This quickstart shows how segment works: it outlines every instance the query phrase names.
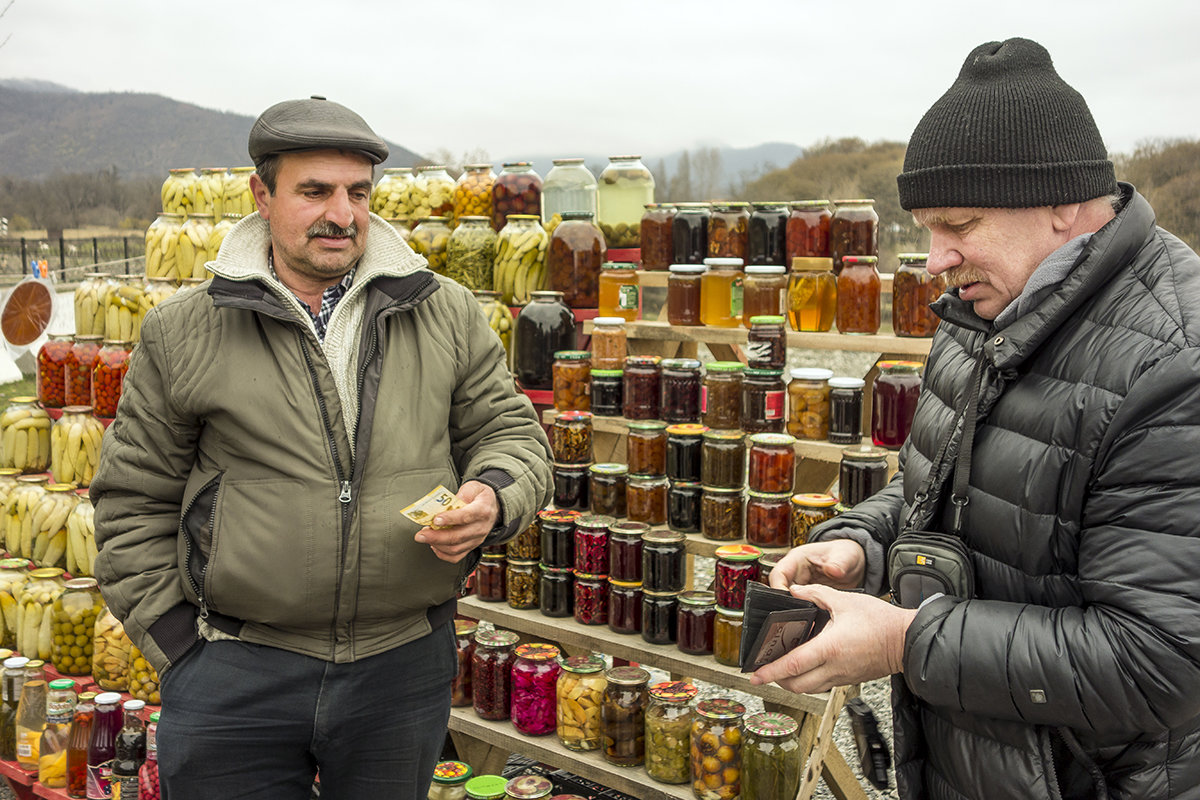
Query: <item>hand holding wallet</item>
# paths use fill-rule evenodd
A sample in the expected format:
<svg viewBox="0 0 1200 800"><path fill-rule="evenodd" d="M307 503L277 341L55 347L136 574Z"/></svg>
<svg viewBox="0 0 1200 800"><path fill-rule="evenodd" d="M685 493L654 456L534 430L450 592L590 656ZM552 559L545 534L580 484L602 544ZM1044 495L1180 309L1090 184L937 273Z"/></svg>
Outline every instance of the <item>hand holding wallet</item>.
<svg viewBox="0 0 1200 800"><path fill-rule="evenodd" d="M786 591L771 588L756 582L749 582L746 587L741 645L739 655L739 665L742 672L752 672L777 659L818 634L830 619L829 612L808 601L796 598Z"/></svg>

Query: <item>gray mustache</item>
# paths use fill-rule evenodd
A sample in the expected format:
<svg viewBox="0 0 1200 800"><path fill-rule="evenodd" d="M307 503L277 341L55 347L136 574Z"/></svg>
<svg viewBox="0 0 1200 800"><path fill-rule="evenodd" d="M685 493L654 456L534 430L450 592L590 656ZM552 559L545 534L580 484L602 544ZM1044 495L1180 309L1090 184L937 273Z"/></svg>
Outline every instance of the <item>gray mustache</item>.
<svg viewBox="0 0 1200 800"><path fill-rule="evenodd" d="M321 220L314 224L308 229L307 234L309 238L324 237L343 237L352 238L356 237L358 230L356 223L352 222L349 226L342 227L328 220Z"/></svg>

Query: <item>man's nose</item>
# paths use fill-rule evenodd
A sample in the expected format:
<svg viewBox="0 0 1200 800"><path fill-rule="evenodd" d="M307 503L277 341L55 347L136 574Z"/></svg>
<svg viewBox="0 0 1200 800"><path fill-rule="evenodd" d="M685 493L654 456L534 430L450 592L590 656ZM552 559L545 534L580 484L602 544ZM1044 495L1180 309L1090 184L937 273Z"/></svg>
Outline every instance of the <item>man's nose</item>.
<svg viewBox="0 0 1200 800"><path fill-rule="evenodd" d="M938 275L963 263L963 257L946 235L935 231L931 231L931 239L928 258L926 266L931 275Z"/></svg>
<svg viewBox="0 0 1200 800"><path fill-rule="evenodd" d="M348 193L342 189L333 193L326 205L325 218L341 227L347 227L354 221L353 208Z"/></svg>

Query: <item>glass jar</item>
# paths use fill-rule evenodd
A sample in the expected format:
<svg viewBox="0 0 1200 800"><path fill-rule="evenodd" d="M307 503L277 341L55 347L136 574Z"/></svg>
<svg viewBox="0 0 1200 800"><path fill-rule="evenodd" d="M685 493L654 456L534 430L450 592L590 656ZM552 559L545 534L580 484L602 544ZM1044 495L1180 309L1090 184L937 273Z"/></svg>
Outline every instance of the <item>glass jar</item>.
<svg viewBox="0 0 1200 800"><path fill-rule="evenodd" d="M726 489L704 486L701 501L701 533L707 539L719 541L737 540L743 538L743 508L744 500L742 488Z"/></svg>
<svg viewBox="0 0 1200 800"><path fill-rule="evenodd" d="M619 317L604 317L598 316L593 319L592 340L592 369L622 370L627 353L627 339L624 319Z"/></svg>
<svg viewBox="0 0 1200 800"><path fill-rule="evenodd" d="M829 332L834 325L837 307L837 278L832 270L833 262L830 258L801 257L792 259L792 270L789 279L787 298L787 311L791 329L800 332Z"/></svg>
<svg viewBox="0 0 1200 800"><path fill-rule="evenodd" d="M710 204L687 202L676 204L676 213L672 221L673 263L684 264L703 264L708 255L708 229L711 212Z"/></svg>
<svg viewBox="0 0 1200 800"><path fill-rule="evenodd" d="M91 405L73 405L63 408L61 417L51 426L51 455L50 472L55 483L74 484L84 487L89 486L98 466L100 447L104 432L104 425L93 416Z"/></svg>
<svg viewBox="0 0 1200 800"><path fill-rule="evenodd" d="M553 453L555 461L562 464L588 464L592 461L593 451L593 414L587 411L564 411L556 416L553 423L552 432Z"/></svg>
<svg viewBox="0 0 1200 800"><path fill-rule="evenodd" d="M451 235L450 220L448 216L425 216L416 224L408 241L410 248L419 255L425 257L431 270L438 274L446 274L448 263L448 248ZM479 289L487 289L492 287L479 285L469 285L468 288Z"/></svg>
<svg viewBox="0 0 1200 800"><path fill-rule="evenodd" d="M464 787L467 800L506 800L506 788L508 781L500 775L477 775L467 781Z"/></svg>
<svg viewBox="0 0 1200 800"><path fill-rule="evenodd" d="M165 278L149 278L147 282L147 288L145 296L145 310L155 307L176 293L179 289L175 282ZM215 251L210 260L215 260L216 256Z"/></svg>
<svg viewBox="0 0 1200 800"><path fill-rule="evenodd" d="M193 206L188 216L203 215L214 215L219 218L224 212L223 201L223 192L226 167L209 167L200 169L198 178L193 185Z"/></svg>
<svg viewBox="0 0 1200 800"><path fill-rule="evenodd" d="M585 514L577 518L575 523L574 566L576 572L607 575L609 570L608 553L608 528L617 521L611 516L591 514Z"/></svg>
<svg viewBox="0 0 1200 800"><path fill-rule="evenodd" d="M690 732L692 721L691 703L698 693L697 687L689 683L672 681L657 683L649 688L649 703L645 716L646 729L645 762L647 774L654 780L668 784L678 784L687 783L690 777Z"/></svg>
<svg viewBox="0 0 1200 800"><path fill-rule="evenodd" d="M571 411L590 411L590 390L591 352L571 349L555 352L552 367L553 400L555 409L560 412Z"/></svg>
<svg viewBox="0 0 1200 800"><path fill-rule="evenodd" d="M646 204L654 202L655 181L653 175L640 160L640 155L625 156L611 156L608 164L599 176L597 199L597 220L610 248L640 248L640 222Z"/></svg>
<svg viewBox="0 0 1200 800"><path fill-rule="evenodd" d="M790 435L800 438L823 440L829 435L830 415L830 388L829 381L832 377L832 370L818 368L798 368L791 371L791 381L788 386L788 396L789 406L787 430Z"/></svg>
<svg viewBox="0 0 1200 800"><path fill-rule="evenodd" d="M701 298L701 320L704 325L716 327L732 328L741 327L744 307L744 277L742 260L733 258L707 258L704 263L708 270L702 275Z"/></svg>
<svg viewBox="0 0 1200 800"><path fill-rule="evenodd" d="M492 187L492 223L496 230L502 229L509 215L534 215L541 220L541 205L542 179L528 162L511 162L504 164Z"/></svg>
<svg viewBox="0 0 1200 800"><path fill-rule="evenodd" d="M482 216L464 216L458 220L458 225L449 236L445 246L445 262L443 274L471 290L491 290L493 286L493 265L497 258L497 235L492 229L487 218ZM509 299L502 297L503 304L508 306ZM430 225L427 220L422 225Z"/></svg>
<svg viewBox="0 0 1200 800"><path fill-rule="evenodd" d="M411 193L413 208L409 214L400 213L395 216L408 216L411 220L419 221L432 216L445 216L447 223L451 219L454 209L453 200L455 188L455 181L448 173L445 165L427 165L414 168L414 181Z"/></svg>
<svg viewBox="0 0 1200 800"><path fill-rule="evenodd" d="M163 212L148 226L145 236L145 273L147 277L161 277L178 281L183 276L180 271L179 258L179 237L185 218L183 213ZM95 333L103 335L105 330L101 329Z"/></svg>
<svg viewBox="0 0 1200 800"><path fill-rule="evenodd" d="M874 209L874 199L854 199L852 200L834 200L835 210L830 223L830 255L833 260L835 273L840 274L844 266L843 258L848 255L861 256L878 256L878 216Z"/></svg>
<svg viewBox="0 0 1200 800"><path fill-rule="evenodd" d="M792 492L795 469L795 437L787 434L758 434L750 437L748 485L751 490L772 493Z"/></svg>
<svg viewBox="0 0 1200 800"><path fill-rule="evenodd" d="M643 590L642 605L641 636L647 642L653 644L673 644L677 637L678 592L656 592Z"/></svg>
<svg viewBox="0 0 1200 800"><path fill-rule="evenodd" d="M37 398L29 396L12 397L0 418L0 466L17 469L24 473L38 473L46 471L50 464L50 440L51 420L47 412L37 404Z"/></svg>
<svg viewBox="0 0 1200 800"><path fill-rule="evenodd" d="M10 493L6 509L5 528L5 548L10 556L26 559L32 559L33 541L33 516L44 495L48 477L40 475L22 475L17 479L18 485Z"/></svg>
<svg viewBox="0 0 1200 800"><path fill-rule="evenodd" d="M667 270L673 263L674 246L673 241L673 219L677 211L673 204L647 203L641 219L640 237L641 269L655 271Z"/></svg>
<svg viewBox="0 0 1200 800"><path fill-rule="evenodd" d="M596 463L589 468L589 477L590 509L593 514L620 517L626 516L628 466L620 463Z"/></svg>
<svg viewBox="0 0 1200 800"><path fill-rule="evenodd" d="M496 239L495 259L491 271L490 287L500 292L501 300L507 305L524 305L528 303L533 292L549 289L556 290L557 286L549 286L545 264L547 255L549 238L539 223L539 217L535 214L511 214Z"/></svg>
<svg viewBox="0 0 1200 800"><path fill-rule="evenodd" d="M643 553L642 578L644 591L669 592L679 592L684 589L685 573L685 545L686 537L681 533L666 531L651 531L643 534Z"/></svg>
<svg viewBox="0 0 1200 800"><path fill-rule="evenodd" d="M746 713L743 705L727 698L712 698L698 702L691 730L691 778L695 796L700 800L726 800L742 796L741 782L742 752L741 718Z"/></svg>
<svg viewBox="0 0 1200 800"><path fill-rule="evenodd" d="M124 377L128 369L128 363L132 342L120 340L105 340L98 355L92 381L92 405L96 417L115 417L116 412L123 386Z"/></svg>
<svg viewBox="0 0 1200 800"><path fill-rule="evenodd" d="M716 661L722 665L735 667L739 666L741 638L743 629L744 617L744 611L724 608L718 605L714 625L714 647L713 654Z"/></svg>
<svg viewBox="0 0 1200 800"><path fill-rule="evenodd" d="M882 361L878 363L879 373L873 382L872 401L872 440L875 445L897 450L908 437L921 391L920 362L904 361Z"/></svg>
<svg viewBox="0 0 1200 800"><path fill-rule="evenodd" d="M701 453L704 435L708 430L704 425L692 424L671 425L666 429L667 435L666 458L666 476L675 481L699 481L701 477Z"/></svg>
<svg viewBox="0 0 1200 800"><path fill-rule="evenodd" d="M887 450L868 445L843 448L839 470L839 490L841 504L846 507L853 507L885 487L888 481Z"/></svg>
<svg viewBox="0 0 1200 800"><path fill-rule="evenodd" d="M749 203L744 202L714 203L708 225L708 249L707 256L712 257L747 259L748 255L748 226L750 218Z"/></svg>
<svg viewBox="0 0 1200 800"><path fill-rule="evenodd" d="M603 262L598 280L598 313L603 316L619 317L627 321L634 321L639 317L640 301L639 279L634 264L619 262Z"/></svg>
<svg viewBox="0 0 1200 800"><path fill-rule="evenodd" d="M877 259L873 256L845 256L842 261L843 268L837 279L837 303L836 322L839 332L857 334L875 334L879 331L881 316L881 281L876 265Z"/></svg>
<svg viewBox="0 0 1200 800"><path fill-rule="evenodd" d="M742 778L741 791L744 797L765 800L794 800L800 787L803 757L798 736L799 726L795 719L783 713L760 712L750 716L744 722L745 734L742 752Z"/></svg>
<svg viewBox="0 0 1200 800"><path fill-rule="evenodd" d="M53 630L54 603L64 590L64 584L62 568L37 568L30 572L28 580L22 586L17 613L18 627L17 635L19 651L27 657L49 662L52 655L53 636L49 635L43 637L39 634L43 628L48 632Z"/></svg>
<svg viewBox="0 0 1200 800"><path fill-rule="evenodd" d="M516 318L514 349L514 363L518 382L525 390L544 390L553 388L552 371L554 354L559 351L575 349L576 343L576 325L573 313L563 302L562 293L553 291L532 292L532 302L524 307Z"/></svg>
<svg viewBox="0 0 1200 800"><path fill-rule="evenodd" d="M747 339L746 354L748 367L754 369L783 369L787 362L787 348L784 316L772 315L751 316Z"/></svg>
<svg viewBox="0 0 1200 800"><path fill-rule="evenodd" d="M588 464L566 464L554 462L552 473L554 482L554 490L553 501L555 506L560 509L576 509L582 511L588 511L590 507L589 482Z"/></svg>
<svg viewBox="0 0 1200 800"><path fill-rule="evenodd" d="M514 728L520 733L531 736L545 735L555 731L557 725L556 714L556 686L560 671L558 661L559 649L553 645L541 643L526 643L518 646L515 650L516 659L512 666L512 684L510 714Z"/></svg>
<svg viewBox="0 0 1200 800"><path fill-rule="evenodd" d="M18 484L17 478L21 475L20 471L13 468L0 468L0 514L8 501L8 497ZM2 543L0 543L0 549L2 549Z"/></svg>
<svg viewBox="0 0 1200 800"><path fill-rule="evenodd" d="M755 202L748 224L747 265L775 265L786 266L786 227L789 215L788 202Z"/></svg>
<svg viewBox="0 0 1200 800"><path fill-rule="evenodd" d="M130 657L132 644L124 630L123 625L106 607L102 607L94 627L91 670L92 677L101 688L110 691L127 691L129 686Z"/></svg>
<svg viewBox="0 0 1200 800"><path fill-rule="evenodd" d="M593 751L599 749L601 736L600 715L607 683L604 673L604 662L595 656L574 656L564 660L557 684L557 735L560 742L567 749L579 752Z"/></svg>
<svg viewBox="0 0 1200 800"><path fill-rule="evenodd" d="M516 559L509 557L507 564L505 577L506 597L509 607L520 610L531 610L539 607L538 593L540 578L538 573L537 562L532 560Z"/></svg>
<svg viewBox="0 0 1200 800"><path fill-rule="evenodd" d="M72 334L50 334L37 353L35 383L37 400L46 408L61 408L65 403L65 364L70 355L73 339Z"/></svg>
<svg viewBox="0 0 1200 800"><path fill-rule="evenodd" d="M584 212L567 212L550 237L545 265L548 287L562 293L566 304L572 308L597 308L599 304L599 280L601 265L605 262L607 251L603 236L590 215Z"/></svg>
<svg viewBox="0 0 1200 800"><path fill-rule="evenodd" d="M714 593L706 591L686 591L679 594L677 625L677 646L680 651L690 655L708 655L713 652L714 638L714 623L716 615L716 601Z"/></svg>
<svg viewBox="0 0 1200 800"><path fill-rule="evenodd" d="M241 218L241 215L232 215L227 213L216 219L205 243L206 247L206 252L203 259L206 267L207 262L216 260L219 254L220 248L226 236ZM168 286L174 286L175 282L168 278L148 278L153 289L155 286L154 281L162 281ZM206 280L212 277L212 273L205 268L202 274L183 278L188 279L200 278ZM160 298L155 303L162 302ZM160 286L160 292L164 288Z"/></svg>
<svg viewBox="0 0 1200 800"><path fill-rule="evenodd" d="M840 444L859 444L862 438L863 393L865 381L859 378L845 377L834 377L829 379L830 412L828 438L831 443Z"/></svg>
<svg viewBox="0 0 1200 800"><path fill-rule="evenodd" d="M574 535L576 522L581 515L579 511L543 510L538 513L541 560L543 565L554 568L570 568L574 566Z"/></svg>
<svg viewBox="0 0 1200 800"><path fill-rule="evenodd" d="M662 368L660 413L664 421L672 424L697 423L700 418L701 381L700 372L701 362L695 359L682 358L680 359L664 359L661 364Z"/></svg>
<svg viewBox="0 0 1200 800"><path fill-rule="evenodd" d="M640 420L629 423L627 442L627 460L630 472L638 474L657 475L665 474L666 463L667 423L657 420Z"/></svg>
<svg viewBox="0 0 1200 800"><path fill-rule="evenodd" d="M592 413L598 416L618 417L622 415L624 398L623 396L624 380L623 370L619 369L597 368L593 366L590 375L591 385L590 389Z"/></svg>
<svg viewBox="0 0 1200 800"><path fill-rule="evenodd" d="M609 577L616 580L636 582L640 585L642 578L642 536L650 530L649 524L638 522L615 522L608 528L608 555Z"/></svg>
<svg viewBox="0 0 1200 800"><path fill-rule="evenodd" d="M549 778L541 775L531 774L525 774L513 778L506 783L504 800L543 800L549 797L553 790L553 784Z"/></svg>
<svg viewBox="0 0 1200 800"><path fill-rule="evenodd" d="M87 405L91 403L91 391L92 377L102 341L102 335L76 335L70 353L65 364L65 393L64 397L66 405Z"/></svg>
<svg viewBox="0 0 1200 800"><path fill-rule="evenodd" d="M574 620L582 625L605 625L607 621L608 599L608 589L607 576L602 574L593 574L576 571L574 585Z"/></svg>
<svg viewBox="0 0 1200 800"><path fill-rule="evenodd" d="M769 493L749 491L746 503L746 540L752 545L763 547L789 547L792 510L792 495L788 493Z"/></svg>
<svg viewBox="0 0 1200 800"><path fill-rule="evenodd" d="M468 164L463 166L463 171L456 181L453 196L453 217L457 222L468 216L484 218L490 228L492 212L492 191L496 177L490 164Z"/></svg>
<svg viewBox="0 0 1200 800"><path fill-rule="evenodd" d="M30 561L22 558L5 558L0 561L0 607L14 610L7 614L0 614L0 647L10 651L17 648L17 626L18 620L15 612L22 588L29 578Z"/></svg>
<svg viewBox="0 0 1200 800"><path fill-rule="evenodd" d="M192 210L193 187L198 178L194 168L175 168L169 170L169 175L162 185L161 190L161 199L163 211L170 213L185 214Z"/></svg>
<svg viewBox="0 0 1200 800"><path fill-rule="evenodd" d="M106 296L106 312L105 339L128 341L132 343L139 340L141 320L144 314L144 306L146 283L142 276L130 275L121 275L114 279L114 285Z"/></svg>
<svg viewBox="0 0 1200 800"><path fill-rule="evenodd" d="M817 493L804 493L793 495L792 500L790 547L797 547L807 543L810 532L813 528L837 515L836 506L837 500L830 495Z"/></svg>
<svg viewBox="0 0 1200 800"><path fill-rule="evenodd" d="M398 168L384 168L382 176L372 190L370 201L370 211L383 217L405 217L412 218L415 207L412 203L412 191L415 181L412 168L402 167Z"/></svg>
<svg viewBox="0 0 1200 800"><path fill-rule="evenodd" d="M32 550L31 558L36 566L65 569L65 554L67 543L67 533L66 522L71 510L80 500L72 484L52 484L47 486L44 493L32 509Z"/></svg>
<svg viewBox="0 0 1200 800"><path fill-rule="evenodd" d="M451 706L456 707L464 707L472 705L472 661L475 648L475 636L478 631L478 622L466 619L454 619L454 625L457 662L458 667L451 684Z"/></svg>
<svg viewBox="0 0 1200 800"><path fill-rule="evenodd" d="M681 533L699 533L701 524L701 505L702 487L700 482L678 481L669 481L667 495L667 525L671 531Z"/></svg>
<svg viewBox="0 0 1200 800"><path fill-rule="evenodd" d="M477 715L484 719L501 720L510 718L511 688L511 670L515 658L514 649L519 637L515 632L497 629L477 632L475 636L476 646L472 659L472 704Z"/></svg>
<svg viewBox="0 0 1200 800"><path fill-rule="evenodd" d="M946 289L945 275L932 276L927 269L927 254L902 253L898 256L900 264L894 275L892 294L892 319L895 336L932 338L941 319L930 309L930 304L937 300Z"/></svg>
<svg viewBox="0 0 1200 800"><path fill-rule="evenodd" d="M622 414L625 418L631 420L655 420L659 415L661 395L661 356L627 356L624 361Z"/></svg>
<svg viewBox="0 0 1200 800"><path fill-rule="evenodd" d="M794 258L803 257L828 258L830 254L830 227L833 214L828 200L821 200L796 201L789 203L790 211L786 227L786 263L792 263Z"/></svg>
<svg viewBox="0 0 1200 800"><path fill-rule="evenodd" d="M503 602L506 598L506 574L507 561L504 555L484 553L475 570L475 591L480 600L491 602Z"/></svg>
<svg viewBox="0 0 1200 800"><path fill-rule="evenodd" d="M716 603L721 607L740 610L744 604L746 583L756 579L758 572L757 562L763 553L758 547L738 544L719 547L715 552L715 589Z"/></svg>
<svg viewBox="0 0 1200 800"><path fill-rule="evenodd" d="M669 269L667 303L668 322L672 325L697 326L703 324L701 315L702 280L707 268L701 265L692 265L672 264Z"/></svg>
<svg viewBox="0 0 1200 800"><path fill-rule="evenodd" d="M607 682L601 712L601 732L604 745L604 757L607 762L622 767L636 766L643 763L645 754L645 711L648 699L647 686L650 676L646 670L639 667L627 666L610 669L606 676Z"/></svg>
<svg viewBox="0 0 1200 800"><path fill-rule="evenodd" d="M466 800L467 795L464 787L473 774L472 768L464 762L458 761L443 761L436 764L427 796L429 800Z"/></svg>
<svg viewBox="0 0 1200 800"><path fill-rule="evenodd" d="M212 235L216 221L211 214L189 214L180 228L179 241L177 247L178 271L180 279L188 277L196 278L207 277L206 263L208 251L208 241ZM137 309L132 309L134 319L140 324L139 316ZM109 338L118 338L125 335L125 331L120 331L119 335L113 335Z"/></svg>
<svg viewBox="0 0 1200 800"><path fill-rule="evenodd" d="M90 272L85 274L84 278L74 292L75 335L103 335L106 318L106 308L104 302L104 297L107 291L106 285L113 277L108 273Z"/></svg>
<svg viewBox="0 0 1200 800"><path fill-rule="evenodd" d="M251 166L231 167L226 174L222 190L223 199L222 204L224 216L236 215L240 218L256 211L256 202L250 187L250 175L255 172L255 167Z"/></svg>
<svg viewBox="0 0 1200 800"><path fill-rule="evenodd" d="M539 595L539 610L544 616L557 618L571 616L573 612L574 576L571 568L558 568L550 567L543 563L540 567L541 575Z"/></svg>
<svg viewBox="0 0 1200 800"><path fill-rule="evenodd" d="M771 432L778 433L784 431L785 421L785 400L787 392L782 377L783 371L779 369L745 369L744 376L740 427L745 431L753 433Z"/></svg>
<svg viewBox="0 0 1200 800"><path fill-rule="evenodd" d="M597 183L595 176L587 169L582 158L562 158L553 160L553 165L542 184L541 201L542 221L547 225L556 215L561 222L564 212L586 212L594 216L597 209L596 199Z"/></svg>
<svg viewBox="0 0 1200 800"><path fill-rule="evenodd" d="M609 606L607 611L608 627L614 632L622 634L631 634L640 631L642 612L642 586L641 582L614 580L610 575L609 579L608 598Z"/></svg>
<svg viewBox="0 0 1200 800"><path fill-rule="evenodd" d="M786 267L778 265L754 265L745 267L742 323L746 328L750 328L753 316L781 316L787 314L787 297L788 279Z"/></svg>
<svg viewBox="0 0 1200 800"><path fill-rule="evenodd" d="M717 488L741 488L745 483L745 433L735 430L710 430L704 433L701 451L701 471L700 480L706 486Z"/></svg>
<svg viewBox="0 0 1200 800"><path fill-rule="evenodd" d="M667 515L666 501L667 479L661 476L632 474L628 476L627 491L627 516L632 521L646 523L652 525L662 525L666 523Z"/></svg>
<svg viewBox="0 0 1200 800"><path fill-rule="evenodd" d="M713 430L735 429L739 427L741 418L741 403L745 365L736 361L716 361L708 363L701 391L701 405L703 424Z"/></svg>
<svg viewBox="0 0 1200 800"><path fill-rule="evenodd" d="M769 577L771 573L785 555L784 553L764 553L764 555L759 561L759 571L758 582L766 586L770 586Z"/></svg>

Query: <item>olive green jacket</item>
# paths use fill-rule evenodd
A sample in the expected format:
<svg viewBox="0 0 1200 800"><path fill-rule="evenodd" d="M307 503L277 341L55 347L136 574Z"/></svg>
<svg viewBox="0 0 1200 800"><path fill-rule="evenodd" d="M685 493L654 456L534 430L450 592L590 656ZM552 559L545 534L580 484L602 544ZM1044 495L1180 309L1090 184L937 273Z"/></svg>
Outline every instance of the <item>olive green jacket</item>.
<svg viewBox="0 0 1200 800"><path fill-rule="evenodd" d="M197 640L196 615L237 638L341 663L364 658L419 638L453 614L454 596L478 556L450 565L413 538L419 527L398 511L441 483L452 490L472 478L495 488L503 517L488 539L501 542L523 528L549 500L551 483L547 440L529 401L515 390L500 342L468 290L431 272L384 220L372 215L366 251L358 264L353 284L336 308L322 345L300 303L268 270L268 225L254 213L232 229L211 269L217 276L207 285L180 292L146 315L115 420L104 437L100 467L90 492L96 505L97 576L108 604L155 667L163 672Z"/></svg>

